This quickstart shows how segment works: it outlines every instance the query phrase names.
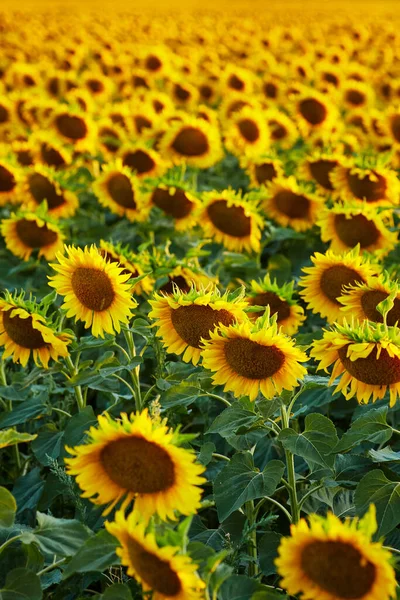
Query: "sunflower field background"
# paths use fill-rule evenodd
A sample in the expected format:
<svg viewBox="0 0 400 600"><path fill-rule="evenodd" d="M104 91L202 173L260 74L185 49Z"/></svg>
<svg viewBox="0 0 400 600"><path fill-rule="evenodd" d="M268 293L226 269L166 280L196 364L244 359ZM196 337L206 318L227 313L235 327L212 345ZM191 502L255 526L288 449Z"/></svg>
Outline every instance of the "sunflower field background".
<svg viewBox="0 0 400 600"><path fill-rule="evenodd" d="M142 9L122 5L54 6L36 3L0 9L0 597L4 600L292 600L399 600L400 508L400 248L398 242L400 194L400 38L395 3L307 4L280 3L150 4Z"/></svg>

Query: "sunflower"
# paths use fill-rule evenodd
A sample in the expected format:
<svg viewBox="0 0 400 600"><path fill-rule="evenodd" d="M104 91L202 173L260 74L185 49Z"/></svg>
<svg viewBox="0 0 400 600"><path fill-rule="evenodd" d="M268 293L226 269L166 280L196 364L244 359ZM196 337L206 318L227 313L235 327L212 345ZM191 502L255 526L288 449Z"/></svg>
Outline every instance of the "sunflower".
<svg viewBox="0 0 400 600"><path fill-rule="evenodd" d="M168 296L155 293L154 299L149 301L152 309L148 316L155 320L158 331L157 335L162 338L164 347L170 352L179 355L183 354L183 360L197 365L201 354L200 345L202 339L209 339L211 333L218 325L229 325L237 321L247 320L244 310L247 304L240 295L233 298L227 293L221 296L217 289L209 288L197 290L192 288L187 292L176 290Z"/></svg>
<svg viewBox="0 0 400 600"><path fill-rule="evenodd" d="M364 201L375 204L398 204L400 185L395 171L382 167L367 168L359 166L352 160L347 160L345 164L337 166L330 174L330 178L338 196L341 200L358 201Z"/></svg>
<svg viewBox="0 0 400 600"><path fill-rule="evenodd" d="M328 62L323 62L321 61L316 64L316 74L318 79L323 85L327 84L335 88L339 88L343 79L343 73L342 69Z"/></svg>
<svg viewBox="0 0 400 600"><path fill-rule="evenodd" d="M136 137L141 138L147 137L148 138L153 136L154 132L157 128L160 121L160 116L156 113L151 104L147 104L136 100L130 105L130 118L134 133Z"/></svg>
<svg viewBox="0 0 400 600"><path fill-rule="evenodd" d="M169 166L167 161L163 160L158 152L142 143L126 143L119 148L117 155L122 161L123 166L127 167L139 178L156 178L162 176Z"/></svg>
<svg viewBox="0 0 400 600"><path fill-rule="evenodd" d="M293 108L293 112L297 117L298 125L305 138L313 131L321 129L328 129L334 122L336 115L336 111L334 105L330 103L326 96L312 89L305 88L301 90L299 94L292 95Z"/></svg>
<svg viewBox="0 0 400 600"><path fill-rule="evenodd" d="M28 167L33 165L35 161L35 158L32 141L22 140L16 140L11 143L11 147L17 163L22 167Z"/></svg>
<svg viewBox="0 0 400 600"><path fill-rule="evenodd" d="M126 139L126 133L122 127L112 122L112 120L107 118L102 118L97 123L97 147L103 155L109 159L111 159L115 156L119 149Z"/></svg>
<svg viewBox="0 0 400 600"><path fill-rule="evenodd" d="M221 83L222 88L229 91L240 92L247 95L251 95L254 87L254 74L249 70L239 67L236 65L226 65Z"/></svg>
<svg viewBox="0 0 400 600"><path fill-rule="evenodd" d="M388 133L393 142L399 144L400 142L400 106L396 106L388 109L386 113L386 125Z"/></svg>
<svg viewBox="0 0 400 600"><path fill-rule="evenodd" d="M145 103L151 105L156 114L159 115L165 116L174 112L175 108L174 104L171 98L167 93L157 90L150 90L146 91L143 98Z"/></svg>
<svg viewBox="0 0 400 600"><path fill-rule="evenodd" d="M199 288L205 288L211 284L216 285L218 282L217 278L210 276L204 272L195 264L189 261L185 262L174 267L171 266L166 275L168 281L160 286L157 291L161 292L166 295L174 294L175 286L182 292L189 292L192 286Z"/></svg>
<svg viewBox="0 0 400 600"><path fill-rule="evenodd" d="M346 81L341 88L343 103L348 109L359 108L367 109L365 107L372 105L374 101L374 94L370 85L366 83L357 81Z"/></svg>
<svg viewBox="0 0 400 600"><path fill-rule="evenodd" d="M373 402L384 397L389 390L390 406L394 406L400 393L400 332L397 326L389 328L386 324L376 323L365 320L360 324L354 321L350 324L344 320L342 325L335 323L330 331L325 331L322 339L313 341L313 348L310 355L320 362L316 370L324 369L327 373L327 368L334 363L329 384L334 386L336 378L340 378L334 392L342 392L346 399L356 397L359 403L368 403L371 397Z"/></svg>
<svg viewBox="0 0 400 600"><path fill-rule="evenodd" d="M294 283L292 282L279 286L276 280L272 281L268 272L262 280L252 280L250 283L251 288L247 293L247 300L250 306L256 306L269 307L270 315L277 315L277 323L284 333L291 335L295 334L305 319L303 308L296 304L293 298L293 293ZM259 312L248 312L249 318L257 318L263 315L264 311Z"/></svg>
<svg viewBox="0 0 400 600"><path fill-rule="evenodd" d="M50 265L58 273L51 277L49 285L55 288L58 294L64 296L64 303L61 307L66 310L68 318L75 317L75 321L82 320L85 324L85 328L92 327L92 335L96 337L104 337L104 332L109 333L120 332L121 323L127 324L132 316L131 310L138 305L131 295L131 286L126 282L130 277L129 273L123 274L123 269L115 264L109 262L103 257L95 246L82 250L73 246L65 246L66 256L59 252L56 257L59 262Z"/></svg>
<svg viewBox="0 0 400 600"><path fill-rule="evenodd" d="M4 206L8 202L17 203L21 179L22 179L21 170L13 165L8 161L0 158L0 206Z"/></svg>
<svg viewBox="0 0 400 600"><path fill-rule="evenodd" d="M196 117L204 120L213 126L218 128L219 125L218 114L216 110L210 107L203 104L201 104L196 107L195 115Z"/></svg>
<svg viewBox="0 0 400 600"><path fill-rule="evenodd" d="M302 268L305 275L300 280L298 284L304 288L300 294L308 304L309 309L327 318L330 323L343 318L339 297L345 292L345 288L358 282L365 283L369 278L377 273L378 269L359 256L359 247L353 250L339 255L328 250L325 255L317 252L311 258L314 266Z"/></svg>
<svg viewBox="0 0 400 600"><path fill-rule="evenodd" d="M79 205L78 197L71 191L62 189L56 178L56 172L54 168L37 165L26 172L25 179L23 186L24 190L23 201L23 205L27 210L36 211L41 204L46 200L49 214L52 218L62 218L69 217L74 215Z"/></svg>
<svg viewBox="0 0 400 600"><path fill-rule="evenodd" d="M135 499L135 509L147 522L155 513L163 520L177 518L176 511L187 516L195 512L200 506L201 490L200 486L205 480L201 475L205 469L202 465L195 463L195 455L192 451L179 447L179 434L169 429L165 421L152 421L146 409L141 413L121 414L121 420L115 420L108 414L98 416L98 427L92 426L88 432L88 442L83 445L67 449L71 456L65 459L68 474L76 476L77 483L84 492L83 496L90 499L96 504L109 504L103 514L108 514L117 503L123 499L123 508Z"/></svg>
<svg viewBox="0 0 400 600"><path fill-rule="evenodd" d="M246 107L250 109L261 110L261 106L259 102L254 97L250 97L246 95L239 92L231 92L223 99L218 109L219 115L222 122L225 122L233 117L235 113L239 112Z"/></svg>
<svg viewBox="0 0 400 600"><path fill-rule="evenodd" d="M161 45L159 47L155 46L149 48L143 49L140 59L141 66L153 77L157 77L157 78L165 76L169 72L170 62L167 46Z"/></svg>
<svg viewBox="0 0 400 600"><path fill-rule="evenodd" d="M233 114L227 123L224 138L224 142L227 149L233 154L240 157L243 153L256 154L260 154L264 152L270 144L270 137L264 115L260 110L247 107L245 107Z"/></svg>
<svg viewBox="0 0 400 600"><path fill-rule="evenodd" d="M170 94L176 105L187 110L189 110L194 107L198 103L199 99L199 92L196 86L188 82L183 79L174 80L169 82L169 88Z"/></svg>
<svg viewBox="0 0 400 600"><path fill-rule="evenodd" d="M128 247L124 247L120 244L113 244L104 240L100 240L100 245L99 252L106 261L112 263L117 263L122 269L122 275L129 274L129 278L135 278L143 275L144 271L148 271L149 269L144 258L143 253L139 256L134 254ZM153 288L152 279L147 276L142 279L135 284L132 290L137 295L147 294L151 292Z"/></svg>
<svg viewBox="0 0 400 600"><path fill-rule="evenodd" d="M268 126L271 143L276 145L283 149L287 149L291 148L299 137L299 133L295 124L285 113L276 109L270 109L264 112L264 117Z"/></svg>
<svg viewBox="0 0 400 600"><path fill-rule="evenodd" d="M45 131L40 131L34 133L31 137L33 147L36 149L36 156L38 161L44 165L58 169L65 168L71 164L72 160L72 153L66 146L56 135Z"/></svg>
<svg viewBox="0 0 400 600"><path fill-rule="evenodd" d="M13 102L11 102L7 96L0 93L0 138L5 132L5 131L9 129L12 123L14 116L14 106Z"/></svg>
<svg viewBox="0 0 400 600"><path fill-rule="evenodd" d="M198 224L196 213L201 205L200 200L191 192L187 190L191 189L184 183L174 182L170 183L167 179L160 181L148 195L147 200L150 206L155 206L162 210L168 216L174 218L174 226L176 230L188 230Z"/></svg>
<svg viewBox="0 0 400 600"><path fill-rule="evenodd" d="M334 187L330 179L330 175L334 169L343 163L342 155L338 152L332 153L322 150L316 150L309 155L308 155L300 165L298 169L298 174L305 179L316 183L320 191L326 194L330 193L334 191Z"/></svg>
<svg viewBox="0 0 400 600"><path fill-rule="evenodd" d="M28 261L32 253L37 250L38 252L38 257L44 256L47 260L51 260L55 258L57 252L62 250L65 237L57 224L48 217L30 212L21 212L17 214L12 214L10 218L2 219L0 227L1 233L5 240L6 248L16 256Z"/></svg>
<svg viewBox="0 0 400 600"><path fill-rule="evenodd" d="M203 205L198 215L198 221L202 228L206 237L211 237L218 243L222 243L227 249L240 252L244 250L249 252L253 251L258 252L260 248L261 231L264 225L256 202L231 190L225 190L221 192L214 191L203 194Z"/></svg>
<svg viewBox="0 0 400 600"><path fill-rule="evenodd" d="M203 119L196 119L192 117L186 117L184 122L177 121L171 125L163 136L161 140L159 148L160 152L165 158L170 159L175 164L186 163L191 166L198 167L204 169L212 166L221 160L223 156L222 146L218 129L208 123Z"/></svg>
<svg viewBox="0 0 400 600"><path fill-rule="evenodd" d="M50 126L58 137L66 143L73 145L76 151L90 151L93 147L95 129L92 121L85 112L73 111L67 107L63 108L59 107L51 119Z"/></svg>
<svg viewBox="0 0 400 600"><path fill-rule="evenodd" d="M25 368L32 353L36 366L47 368L50 359L58 361L60 357L68 356L68 345L72 338L67 332L58 332L50 319L45 316L41 306L32 300L25 300L23 295L13 297L9 292L5 292L4 297L0 299L0 345L5 348L2 357L3 361L10 356L15 363L19 363Z"/></svg>
<svg viewBox="0 0 400 600"><path fill-rule="evenodd" d="M268 218L272 218L283 227L291 227L297 231L305 231L313 226L324 203L323 198L308 192L302 184L296 181L295 176L285 177L280 176L266 185L266 196L263 201L262 206Z"/></svg>
<svg viewBox="0 0 400 600"><path fill-rule="evenodd" d="M343 522L331 512L325 517L315 514L308 516L308 522L302 518L299 523L291 525L291 536L282 538L278 551L278 557L275 562L278 573L282 578L280 584L291 595L300 594L304 600L389 600L395 597L396 580L391 553L383 547L381 541L375 542L371 539L377 529L375 505L371 504L368 511L362 519L347 519Z"/></svg>
<svg viewBox="0 0 400 600"><path fill-rule="evenodd" d="M296 348L292 339L279 331L276 321L269 322L269 315L267 314L252 324L248 321L228 325L220 324L218 329L211 333L208 340L204 339L201 352L204 367L213 372L213 384L218 385L224 385L224 391L232 391L235 397L249 396L251 402L255 400L259 392L268 399L281 394L282 390L291 390L295 388L299 379L303 378L308 371L299 363L307 361L307 356L300 349Z"/></svg>
<svg viewBox="0 0 400 600"><path fill-rule="evenodd" d="M359 244L362 251L379 254L381 257L387 254L396 246L398 234L389 230L384 221L384 214L378 213L374 207L365 203L361 204L337 204L331 208L325 208L317 224L321 229L321 239L325 242L330 242L330 249L337 253L351 249Z"/></svg>
<svg viewBox="0 0 400 600"><path fill-rule="evenodd" d="M94 114L97 108L92 96L87 89L79 88L78 89L72 88L66 95L66 99L72 111L77 112L81 115L83 113L90 115ZM66 122L68 126L68 121L66 121Z"/></svg>
<svg viewBox="0 0 400 600"><path fill-rule="evenodd" d="M98 102L104 103L108 101L114 90L114 83L112 78L106 76L99 72L87 71L81 76L79 83L81 85L88 90L89 94Z"/></svg>
<svg viewBox="0 0 400 600"><path fill-rule="evenodd" d="M240 163L242 168L244 168L249 176L251 187L258 188L263 185L264 185L278 177L283 177L284 173L283 164L280 158L272 154L270 155L265 154L258 157L254 157L242 156Z"/></svg>
<svg viewBox="0 0 400 600"><path fill-rule="evenodd" d="M267 100L276 103L280 101L284 95L286 90L286 84L284 83L285 79L280 75L272 73L268 73L262 80L262 92Z"/></svg>
<svg viewBox="0 0 400 600"><path fill-rule="evenodd" d="M392 294L398 290L398 282L391 280L387 274L382 274L378 276L368 278L366 283L350 286L346 291L339 299L340 303L343 305L342 310L356 320L362 321L367 320L379 323L383 323L383 316L376 308L378 304L385 300ZM389 326L394 326L400 322L400 292L394 295L392 308L387 314L386 321Z"/></svg>
<svg viewBox="0 0 400 600"><path fill-rule="evenodd" d="M142 194L139 187L139 180L133 175L128 167L123 167L120 159L108 164L103 170L100 175L93 184L93 190L102 206L108 208L115 214L125 217L131 221L141 221L145 219L148 213L143 201Z"/></svg>
<svg viewBox="0 0 400 600"><path fill-rule="evenodd" d="M121 546L115 551L120 556L122 565L127 567L127 573L142 584L144 592L154 591L152 595L153 600L203 600L205 585L196 573L197 567L188 556L180 554L179 547L168 546L158 547L154 533L145 533L145 524L139 522L138 515L132 512L127 519L122 511L117 511L114 522L105 522L106 529L117 538Z"/></svg>

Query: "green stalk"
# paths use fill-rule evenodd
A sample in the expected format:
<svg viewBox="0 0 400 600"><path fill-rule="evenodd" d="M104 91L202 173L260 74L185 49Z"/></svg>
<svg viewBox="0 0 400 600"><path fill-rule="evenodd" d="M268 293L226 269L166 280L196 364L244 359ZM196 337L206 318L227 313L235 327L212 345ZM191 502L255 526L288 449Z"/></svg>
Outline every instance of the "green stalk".
<svg viewBox="0 0 400 600"><path fill-rule="evenodd" d="M295 524L299 521L300 515L300 509L297 496L296 481L295 475L294 458L293 454L290 451L285 449L286 464L287 470L287 475L289 487L290 504L291 506L292 523ZM282 403L281 410L282 428L285 429L290 427L289 419L289 415L286 408Z"/></svg>
<svg viewBox="0 0 400 600"><path fill-rule="evenodd" d="M135 392L135 406L137 412L141 412L143 406L140 387L140 364L135 367L130 371L130 375ZM125 338L128 348L128 352L130 359L132 359L137 356L136 349L132 332L128 330L124 330L124 334Z"/></svg>
<svg viewBox="0 0 400 600"><path fill-rule="evenodd" d="M248 553L250 557L252 557L253 561L249 562L249 566L248 573L251 578L258 575L259 571L257 562L258 558L257 551L257 534L255 524L255 518L254 501L251 500L245 503L245 512L251 532L250 531L248 546Z"/></svg>
<svg viewBox="0 0 400 600"><path fill-rule="evenodd" d="M83 396L82 389L80 385L74 387L74 391L77 402L79 412L86 406L86 400ZM77 365L74 365L70 356L67 356L65 360L71 377L75 376L79 373L79 369Z"/></svg>

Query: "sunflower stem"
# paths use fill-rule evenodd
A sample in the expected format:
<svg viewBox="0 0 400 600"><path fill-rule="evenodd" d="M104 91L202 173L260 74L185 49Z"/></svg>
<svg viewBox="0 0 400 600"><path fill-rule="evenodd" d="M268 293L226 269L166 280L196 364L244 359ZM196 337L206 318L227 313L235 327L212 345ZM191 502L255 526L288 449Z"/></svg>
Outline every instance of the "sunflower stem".
<svg viewBox="0 0 400 600"><path fill-rule="evenodd" d="M215 394L208 392L204 392L206 395L212 398L214 398L225 404L226 406L230 407L231 405L231 403L226 399L216 394Z"/></svg>
<svg viewBox="0 0 400 600"><path fill-rule="evenodd" d="M135 397L135 402L136 412L141 412L143 407L140 386L140 365L138 365L130 371L130 374L135 392L134 399ZM136 349L132 332L127 329L123 331L128 348L128 353L131 360L137 356Z"/></svg>
<svg viewBox="0 0 400 600"><path fill-rule="evenodd" d="M255 523L255 516L254 501L252 500L245 503L245 512L248 522L250 531L249 535L248 546L248 553L252 560L250 560L248 568L248 573L251 578L257 575L259 571L257 561L258 561L257 548L257 533Z"/></svg>
<svg viewBox="0 0 400 600"><path fill-rule="evenodd" d="M300 509L297 496L296 482L294 462L294 456L290 451L285 449L286 464L287 470L287 475L289 487L289 492L291 509L292 521L295 525L299 521L300 515ZM281 404L281 415L283 430L290 427L289 419L289 415L285 405Z"/></svg>
<svg viewBox="0 0 400 600"><path fill-rule="evenodd" d="M13 452L17 467L17 471L19 475L21 468L21 459L18 444L13 445ZM5 369L5 365L3 360L1 360L0 365L0 380L3 387L7 387L7 379ZM12 405L12 401L10 398L9 402L8 407L9 412L11 413L13 408Z"/></svg>
<svg viewBox="0 0 400 600"><path fill-rule="evenodd" d="M78 386L74 386L74 391L77 402L78 408L78 412L84 409L86 405L86 401L82 393L82 389L80 385L76 385ZM79 372L78 364L74 365L70 356L67 356L65 359L67 367L68 367L71 378L78 374Z"/></svg>

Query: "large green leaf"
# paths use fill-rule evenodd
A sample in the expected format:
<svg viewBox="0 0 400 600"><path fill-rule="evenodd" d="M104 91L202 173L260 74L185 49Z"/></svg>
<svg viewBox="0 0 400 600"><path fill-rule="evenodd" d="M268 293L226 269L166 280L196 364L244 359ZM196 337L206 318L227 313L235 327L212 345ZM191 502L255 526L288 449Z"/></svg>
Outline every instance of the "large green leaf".
<svg viewBox="0 0 400 600"><path fill-rule="evenodd" d="M218 596L218 600L251 600L256 597L262 598L264 600L269 600L267 595L256 596L261 593L267 592L267 588L255 580L243 575L232 575L222 584ZM271 600L274 596L270 596Z"/></svg>
<svg viewBox="0 0 400 600"><path fill-rule="evenodd" d="M225 438L238 433L244 433L256 428L264 427L263 419L258 415L256 413L246 409L238 402L235 402L232 406L224 410L214 421L207 432L208 433L217 433Z"/></svg>
<svg viewBox="0 0 400 600"><path fill-rule="evenodd" d="M83 524L76 520L60 519L38 512L37 515L38 527L32 532L43 554L50 556L56 555L64 557L73 556L90 537L90 531Z"/></svg>
<svg viewBox="0 0 400 600"><path fill-rule="evenodd" d="M100 532L90 538L86 542L77 552L72 558L66 568L63 575L64 579L69 577L75 573L83 573L93 571L102 571L113 565L119 564L119 559L115 552L117 545L117 540L109 533L105 530L101 530Z"/></svg>
<svg viewBox="0 0 400 600"><path fill-rule="evenodd" d="M333 451L337 453L343 453L355 447L361 443L366 442L377 444L382 444L388 441L392 435L392 428L388 425L386 419L388 407L379 407L381 408L371 409L365 414L361 416L353 422L350 428L342 437Z"/></svg>
<svg viewBox="0 0 400 600"><path fill-rule="evenodd" d="M308 463L311 469L316 464L332 469L334 464L335 457L332 453L332 449L336 446L338 439L335 426L331 420L324 416L316 413L308 415L305 420L305 429L303 433L297 433L292 428L283 429L280 433L278 438L281 442L284 448L301 457Z"/></svg>
<svg viewBox="0 0 400 600"><path fill-rule="evenodd" d="M0 487L0 527L11 527L14 523L17 506L16 501L13 495L4 487Z"/></svg>
<svg viewBox="0 0 400 600"><path fill-rule="evenodd" d="M59 456L61 451L64 432L46 428L40 431L36 437L35 441L32 444L32 450L37 460L42 464L48 466L50 459L56 460Z"/></svg>
<svg viewBox="0 0 400 600"><path fill-rule="evenodd" d="M16 425L28 422L28 421L46 413L48 409L42 397L36 398L22 402L14 407L13 408L12 412L3 413L0 417L0 428L10 427Z"/></svg>
<svg viewBox="0 0 400 600"><path fill-rule="evenodd" d="M10 429L6 429L0 432L0 449L3 448L35 440L37 436L36 434L31 434L27 433L19 432L12 428Z"/></svg>
<svg viewBox="0 0 400 600"><path fill-rule="evenodd" d="M262 573L267 576L276 573L276 567L274 562L278 555L277 550L280 544L282 536L275 532L269 531L262 536L258 543L259 562Z"/></svg>
<svg viewBox="0 0 400 600"><path fill-rule="evenodd" d="M42 600L43 594L39 578L36 574L29 570L24 568L16 568L10 572L7 576L4 588L0 590L0 600Z"/></svg>
<svg viewBox="0 0 400 600"><path fill-rule="evenodd" d="M252 456L250 452L244 452L235 454L229 464L220 472L215 481L214 488L214 492L215 500L220 521L224 520L233 512L241 507L247 501L273 494L284 472L284 464L280 461L274 460L269 462L262 472L255 468Z"/></svg>
<svg viewBox="0 0 400 600"><path fill-rule="evenodd" d="M366 512L371 503L375 504L377 513L378 529L378 535L381 536L385 535L394 529L400 522L400 483L396 482L390 481L381 470L377 469L366 474L362 479L358 485L355 494L355 504L357 512L360 515Z"/></svg>
<svg viewBox="0 0 400 600"><path fill-rule="evenodd" d="M132 600L132 595L127 585L119 583L116 583L106 588L106 589L100 598L103 600Z"/></svg>

